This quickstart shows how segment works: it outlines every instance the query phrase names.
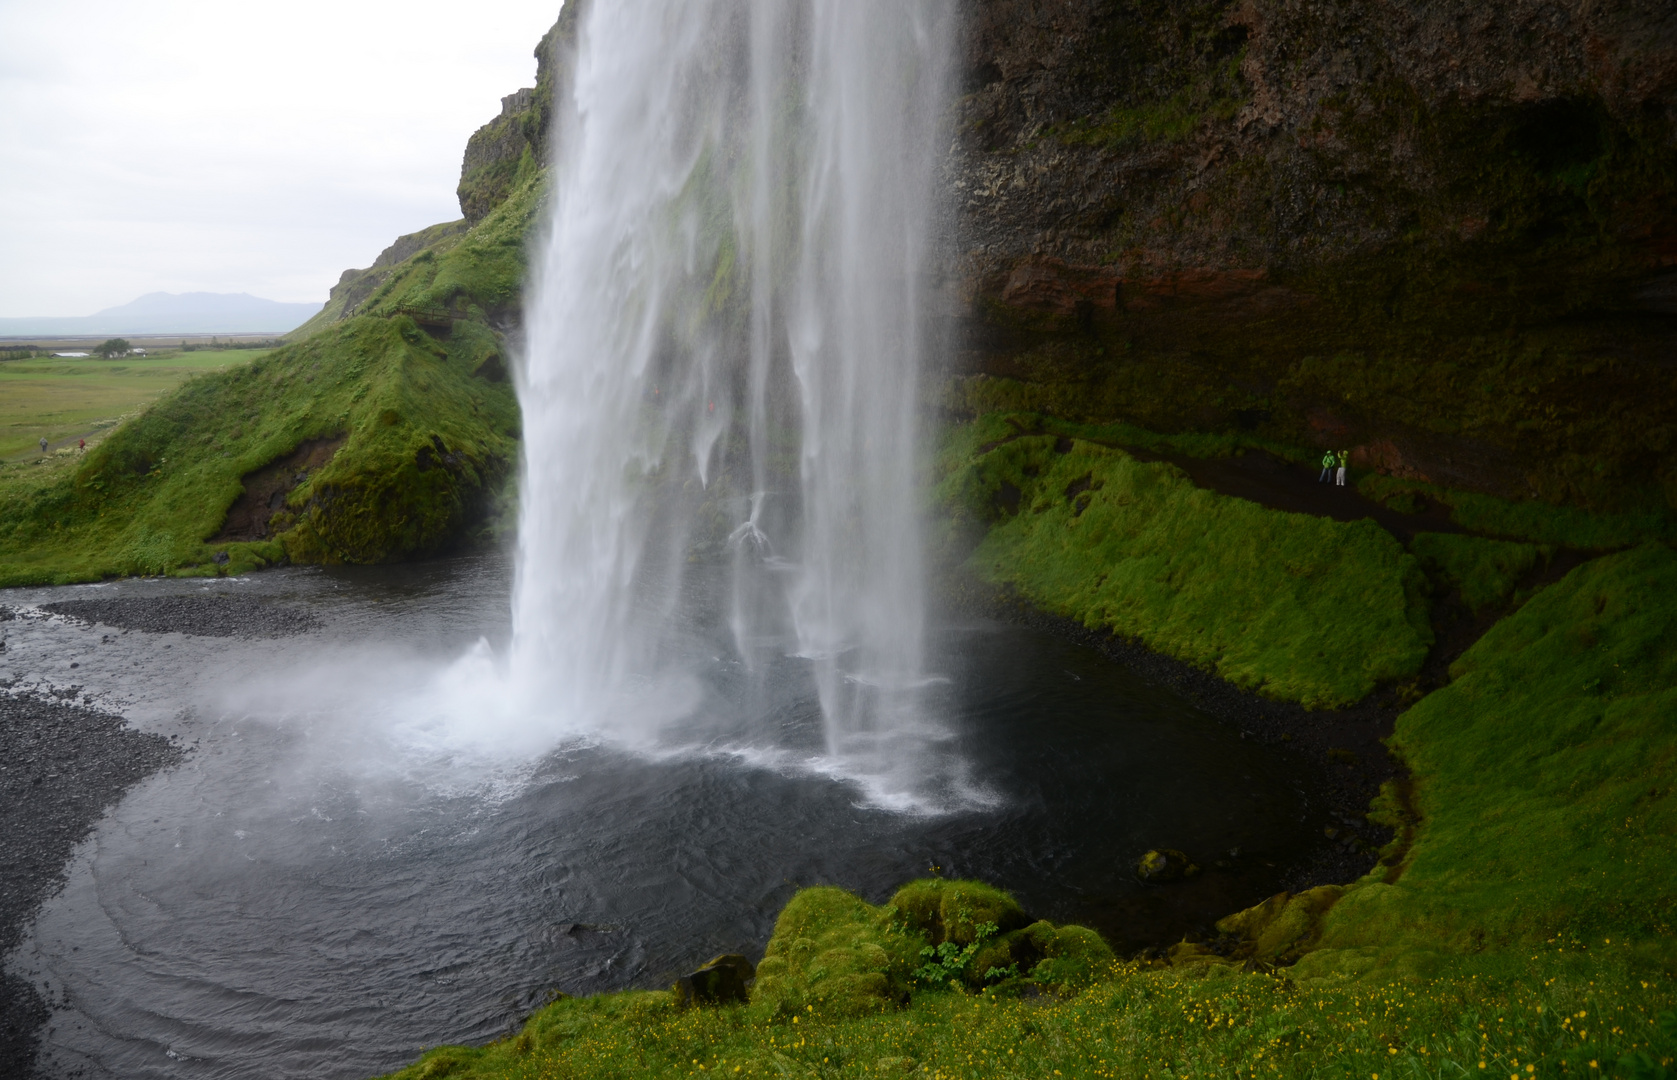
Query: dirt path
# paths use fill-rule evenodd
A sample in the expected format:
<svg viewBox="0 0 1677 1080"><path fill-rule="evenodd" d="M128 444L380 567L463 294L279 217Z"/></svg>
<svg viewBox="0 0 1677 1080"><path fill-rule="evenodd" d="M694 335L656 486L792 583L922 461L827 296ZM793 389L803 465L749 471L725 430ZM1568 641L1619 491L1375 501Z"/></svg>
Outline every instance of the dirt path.
<svg viewBox="0 0 1677 1080"><path fill-rule="evenodd" d="M45 455L38 449L38 443L25 453L3 460L7 463L25 463L39 460L44 456L52 456L62 449L77 449L81 440L87 440L87 449L92 449L103 435L108 434L111 428L105 427L77 435L73 435L56 442L49 442Z"/></svg>
<svg viewBox="0 0 1677 1080"><path fill-rule="evenodd" d="M1214 459L1167 458L1185 471L1198 486L1279 510L1325 517L1344 522L1371 518L1406 544L1419 532L1466 532L1450 519L1448 508L1435 503L1417 515L1400 513L1362 495L1354 486L1339 487L1330 481L1320 482L1320 468L1289 463L1262 452L1249 452L1238 457Z"/></svg>

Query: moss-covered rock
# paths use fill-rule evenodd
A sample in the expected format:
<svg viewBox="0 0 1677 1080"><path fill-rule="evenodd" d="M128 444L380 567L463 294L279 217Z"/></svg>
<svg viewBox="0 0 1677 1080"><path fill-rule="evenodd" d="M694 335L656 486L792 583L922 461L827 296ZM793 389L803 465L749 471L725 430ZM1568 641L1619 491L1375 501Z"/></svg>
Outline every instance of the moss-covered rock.
<svg viewBox="0 0 1677 1080"><path fill-rule="evenodd" d="M1084 927L1055 925L1043 920L982 943L972 958L965 981L973 990L993 985L1006 987L1014 980L1028 980L1031 984L1072 991L1088 986L1111 973L1117 961L1110 947L1097 933Z"/></svg>
<svg viewBox="0 0 1677 1080"><path fill-rule="evenodd" d="M989 927L990 934L1005 933L1024 927L1031 921L1013 897L985 883L970 880L922 879L904 886L892 898L889 905L904 924L923 935L934 945L949 943L965 947L978 940L981 927Z"/></svg>
<svg viewBox="0 0 1677 1080"><path fill-rule="evenodd" d="M788 1015L813 1006L825 1013L856 1015L900 1007L909 1000L909 978L926 938L894 921L889 914L836 887L802 889L782 912L757 970L751 999Z"/></svg>
<svg viewBox="0 0 1677 1080"><path fill-rule="evenodd" d="M564 4L556 22L534 49L537 62L536 85L503 97L501 114L473 134L464 152L457 194L465 221L476 224L509 197L530 173L545 167L551 160L550 142L556 106L565 98L573 64L580 3L571 0Z"/></svg>
<svg viewBox="0 0 1677 1080"><path fill-rule="evenodd" d="M1197 876L1201 869L1181 850L1167 849L1150 849L1138 859L1134 868L1135 875L1139 880L1152 884L1163 884Z"/></svg>

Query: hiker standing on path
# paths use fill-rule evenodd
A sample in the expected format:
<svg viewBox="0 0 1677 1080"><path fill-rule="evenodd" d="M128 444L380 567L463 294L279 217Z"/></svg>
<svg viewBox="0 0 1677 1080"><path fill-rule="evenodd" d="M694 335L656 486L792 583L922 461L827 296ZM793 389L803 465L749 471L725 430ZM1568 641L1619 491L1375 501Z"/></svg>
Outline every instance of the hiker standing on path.
<svg viewBox="0 0 1677 1080"><path fill-rule="evenodd" d="M1340 450L1337 455L1337 463L1336 486L1345 486L1348 460L1348 451Z"/></svg>
<svg viewBox="0 0 1677 1080"><path fill-rule="evenodd" d="M1330 449L1324 455L1321 462L1322 470L1319 479L1319 483L1328 482L1337 464L1337 454Z"/></svg>
<svg viewBox="0 0 1677 1080"><path fill-rule="evenodd" d="M81 438L78 443L78 451L85 453L86 445L85 438Z"/></svg>
<svg viewBox="0 0 1677 1080"><path fill-rule="evenodd" d="M40 448L43 455L47 454L48 444L49 446L47 437L42 437L39 441Z"/></svg>

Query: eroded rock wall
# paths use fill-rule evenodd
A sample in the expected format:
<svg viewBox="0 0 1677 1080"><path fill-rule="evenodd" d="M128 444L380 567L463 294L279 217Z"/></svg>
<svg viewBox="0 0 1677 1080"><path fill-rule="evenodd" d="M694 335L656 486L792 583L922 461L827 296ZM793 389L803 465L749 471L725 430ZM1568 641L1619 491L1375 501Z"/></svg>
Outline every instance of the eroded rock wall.
<svg viewBox="0 0 1677 1080"><path fill-rule="evenodd" d="M1125 417L1168 429L1245 426L1298 443L1359 447L1363 464L1502 494L1602 504L1677 496L1677 388L1671 360L1677 353L1677 8L1652 0L1597 4L1539 0L1306 3L1293 0L973 0L948 182L954 208L940 269L957 344L946 402L957 412L1012 405L1092 417Z"/></svg>

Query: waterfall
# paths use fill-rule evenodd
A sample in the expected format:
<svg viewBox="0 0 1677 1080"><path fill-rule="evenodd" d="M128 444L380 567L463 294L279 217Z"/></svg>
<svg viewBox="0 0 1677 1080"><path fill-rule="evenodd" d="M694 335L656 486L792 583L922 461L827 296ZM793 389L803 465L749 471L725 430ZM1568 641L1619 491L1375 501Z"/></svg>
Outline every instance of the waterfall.
<svg viewBox="0 0 1677 1080"><path fill-rule="evenodd" d="M933 177L952 38L952 0L614 0L587 5L579 29L573 91L556 120L551 221L527 297L527 348L515 375L523 411L524 453L510 674L532 712L560 725L646 732L669 728L694 708L703 691L673 658L669 632L696 564L726 565L725 608L739 665L752 672L792 655L808 665L824 722L826 756L847 772L909 780L919 746L938 732L925 699L925 605L916 468L918 379L927 347L920 282L934 217Z"/></svg>

